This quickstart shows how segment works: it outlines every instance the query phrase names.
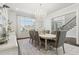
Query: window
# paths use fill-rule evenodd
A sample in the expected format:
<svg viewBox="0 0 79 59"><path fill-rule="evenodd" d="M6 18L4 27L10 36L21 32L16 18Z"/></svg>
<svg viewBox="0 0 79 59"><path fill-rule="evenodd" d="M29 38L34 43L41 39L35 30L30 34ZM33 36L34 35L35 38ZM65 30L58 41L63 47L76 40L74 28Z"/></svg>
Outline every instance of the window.
<svg viewBox="0 0 79 59"><path fill-rule="evenodd" d="M33 24L33 19L27 18L28 17L23 17L19 20L21 25L23 26L27 25L25 26L32 26Z"/></svg>
<svg viewBox="0 0 79 59"><path fill-rule="evenodd" d="M18 16L17 20L18 18L18 31L17 31L19 35L20 36L24 37L25 36L25 37L29 35L29 30L33 28L34 28L35 21L36 20L31 18L20 16ZM22 36L22 34L23 34L23 35ZM24 34L25 34L26 35L24 35Z"/></svg>

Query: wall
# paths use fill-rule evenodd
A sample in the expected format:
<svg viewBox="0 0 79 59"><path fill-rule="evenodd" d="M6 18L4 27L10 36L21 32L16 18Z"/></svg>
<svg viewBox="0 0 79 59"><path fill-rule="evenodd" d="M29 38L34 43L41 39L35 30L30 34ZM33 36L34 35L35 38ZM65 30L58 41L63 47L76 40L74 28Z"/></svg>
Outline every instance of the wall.
<svg viewBox="0 0 79 59"><path fill-rule="evenodd" d="M50 14L47 18L48 19L50 19L61 16L72 12L77 12L75 11L79 8L79 4L74 4L70 6L57 11ZM67 37L76 37L76 27L74 27L74 28L67 32Z"/></svg>
<svg viewBox="0 0 79 59"><path fill-rule="evenodd" d="M73 12L77 12L75 11L79 8L79 4L75 3L77 4L74 4L70 6L59 10L50 14L47 18L51 18L49 19L56 17L67 14Z"/></svg>
<svg viewBox="0 0 79 59"><path fill-rule="evenodd" d="M47 19L43 21L44 29L47 30L51 30L51 20Z"/></svg>

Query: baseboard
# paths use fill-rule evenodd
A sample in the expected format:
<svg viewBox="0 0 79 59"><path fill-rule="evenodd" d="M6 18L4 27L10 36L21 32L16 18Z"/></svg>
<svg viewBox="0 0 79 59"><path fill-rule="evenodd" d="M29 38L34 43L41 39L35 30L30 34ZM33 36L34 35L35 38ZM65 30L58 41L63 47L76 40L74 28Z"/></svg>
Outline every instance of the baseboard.
<svg viewBox="0 0 79 59"><path fill-rule="evenodd" d="M17 38L17 40L20 40L29 38L31 37L25 37L21 38Z"/></svg>
<svg viewBox="0 0 79 59"><path fill-rule="evenodd" d="M74 37L65 37L68 39L77 39Z"/></svg>

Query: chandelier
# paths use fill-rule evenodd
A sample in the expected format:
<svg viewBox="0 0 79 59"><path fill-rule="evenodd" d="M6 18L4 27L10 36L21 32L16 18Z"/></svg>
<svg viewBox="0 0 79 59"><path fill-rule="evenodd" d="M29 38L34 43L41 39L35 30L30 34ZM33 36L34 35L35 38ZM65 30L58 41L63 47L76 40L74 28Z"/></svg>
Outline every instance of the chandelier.
<svg viewBox="0 0 79 59"><path fill-rule="evenodd" d="M39 4L39 5L35 10L35 17L36 19L40 19L40 20L44 18L46 15L46 14L43 9L43 4Z"/></svg>

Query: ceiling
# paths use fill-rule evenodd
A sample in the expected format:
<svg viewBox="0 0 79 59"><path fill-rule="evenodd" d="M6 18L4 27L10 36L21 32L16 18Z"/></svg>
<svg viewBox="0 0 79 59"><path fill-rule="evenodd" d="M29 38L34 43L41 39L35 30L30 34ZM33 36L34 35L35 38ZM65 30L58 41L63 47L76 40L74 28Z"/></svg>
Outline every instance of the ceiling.
<svg viewBox="0 0 79 59"><path fill-rule="evenodd" d="M56 11L60 9L64 8L73 4L75 3L7 3L8 7L9 5L11 9L17 11L23 12L31 15L36 15L41 16L39 15L43 16L44 14L44 16Z"/></svg>

